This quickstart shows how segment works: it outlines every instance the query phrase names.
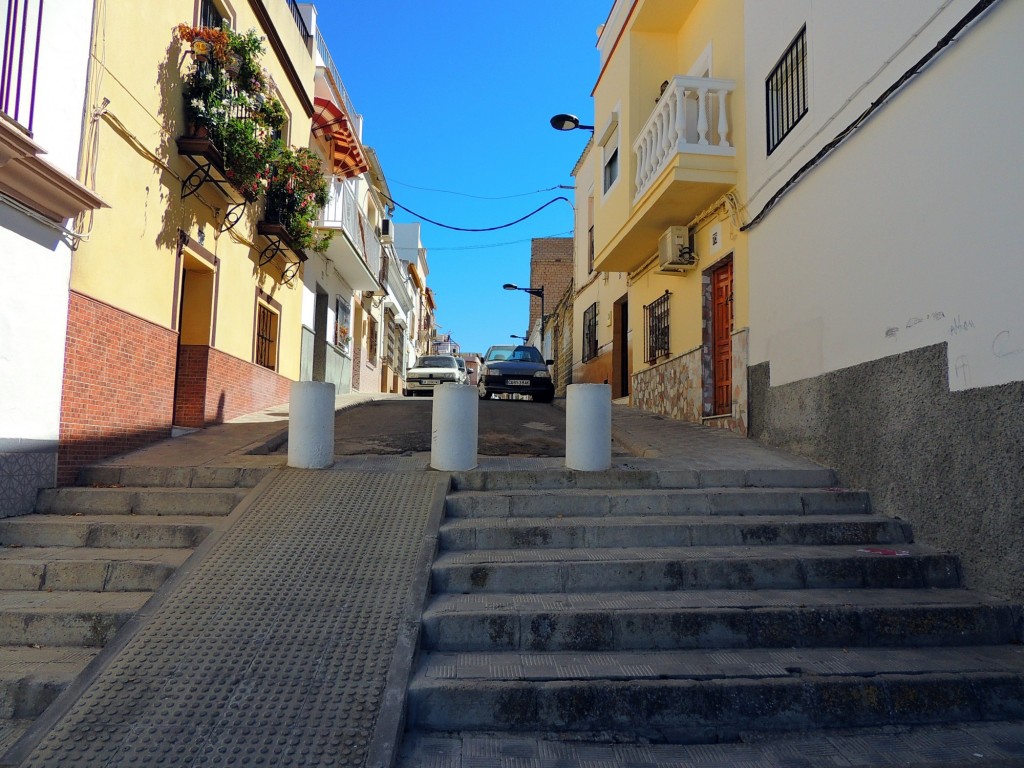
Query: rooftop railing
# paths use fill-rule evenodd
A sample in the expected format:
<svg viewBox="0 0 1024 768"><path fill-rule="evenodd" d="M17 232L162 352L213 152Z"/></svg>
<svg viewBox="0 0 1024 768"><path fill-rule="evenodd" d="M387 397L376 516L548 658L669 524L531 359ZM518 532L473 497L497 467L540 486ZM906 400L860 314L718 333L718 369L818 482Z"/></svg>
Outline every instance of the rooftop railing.
<svg viewBox="0 0 1024 768"><path fill-rule="evenodd" d="M299 31L302 36L304 42L308 47L311 37L311 35L307 26L298 7L296 0L287 0L288 5L294 20Z"/></svg>
<svg viewBox="0 0 1024 768"><path fill-rule="evenodd" d="M316 35L317 50L324 62L325 67L330 74L338 93L339 93L344 107L350 118L355 119L357 114L349 96L345 88L339 72L332 58L325 40L318 29Z"/></svg>

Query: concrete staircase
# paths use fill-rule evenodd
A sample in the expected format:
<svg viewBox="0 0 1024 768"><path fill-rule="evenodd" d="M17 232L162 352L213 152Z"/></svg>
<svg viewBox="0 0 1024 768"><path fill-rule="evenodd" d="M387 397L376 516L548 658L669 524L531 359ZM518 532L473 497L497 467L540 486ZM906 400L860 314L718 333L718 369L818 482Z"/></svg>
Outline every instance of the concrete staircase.
<svg viewBox="0 0 1024 768"><path fill-rule="evenodd" d="M432 574L433 594L423 617L421 654L409 688L407 723L413 740L462 734L545 734L582 741L682 744L733 742L783 732L1024 719L1024 650L1020 647L1022 620L1020 608L964 589L957 558L914 543L909 525L872 513L866 492L837 489L832 472L815 470L747 472L621 472L583 474L560 471L458 474L448 503Z"/></svg>
<svg viewBox="0 0 1024 768"><path fill-rule="evenodd" d="M34 514L0 520L0 751L1 755L72 681L177 568L263 476L264 470L184 468L96 467L83 471L81 486L41 491Z"/></svg>

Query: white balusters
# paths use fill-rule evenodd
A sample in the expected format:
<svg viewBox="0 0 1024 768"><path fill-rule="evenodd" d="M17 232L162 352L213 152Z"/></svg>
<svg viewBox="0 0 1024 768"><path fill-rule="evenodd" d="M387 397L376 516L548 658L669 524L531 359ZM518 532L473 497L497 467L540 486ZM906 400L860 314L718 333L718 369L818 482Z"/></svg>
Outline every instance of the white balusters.
<svg viewBox="0 0 1024 768"><path fill-rule="evenodd" d="M736 150L729 141L730 123L728 117L727 95L735 89L735 81L677 76L672 79L634 144L637 196L642 195L674 158L681 153L701 154L734 155ZM688 114L687 97L695 98L697 110L695 117Z"/></svg>

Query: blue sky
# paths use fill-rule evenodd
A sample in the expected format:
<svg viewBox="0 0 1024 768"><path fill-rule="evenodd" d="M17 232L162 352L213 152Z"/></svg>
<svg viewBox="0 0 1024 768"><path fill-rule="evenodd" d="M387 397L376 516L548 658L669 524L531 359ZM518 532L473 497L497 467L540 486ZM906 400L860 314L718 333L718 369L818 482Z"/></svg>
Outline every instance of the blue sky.
<svg viewBox="0 0 1024 768"><path fill-rule="evenodd" d="M473 0L380 0L361 3L335 1L318 3L319 25L355 107L364 117L363 141L376 150L395 201L425 217L460 227L493 227L519 218L561 194L572 200L571 190L550 189L573 183L570 174L589 137L589 131L557 132L547 122L553 114L569 111L590 125L593 114L590 94L599 72L595 30L606 18L613 0L518 0L510 3ZM501 290L504 282L529 285L530 238L571 235L574 214L569 203L557 201L523 223L493 232L463 233L424 223L421 236L429 255L429 284L437 294L440 331L451 332L464 351L483 351L492 344L508 343L510 333L525 333L528 313L528 294ZM395 221L416 221L416 217L397 209Z"/></svg>

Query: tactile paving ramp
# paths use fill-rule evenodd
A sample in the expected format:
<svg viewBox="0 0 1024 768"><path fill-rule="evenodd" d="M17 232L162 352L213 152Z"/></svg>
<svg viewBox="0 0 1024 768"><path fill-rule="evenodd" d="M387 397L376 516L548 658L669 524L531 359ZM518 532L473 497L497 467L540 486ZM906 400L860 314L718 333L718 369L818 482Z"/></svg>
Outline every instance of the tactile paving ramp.
<svg viewBox="0 0 1024 768"><path fill-rule="evenodd" d="M429 513L439 475L285 470L175 591L26 760L24 766L362 766L370 742Z"/></svg>

